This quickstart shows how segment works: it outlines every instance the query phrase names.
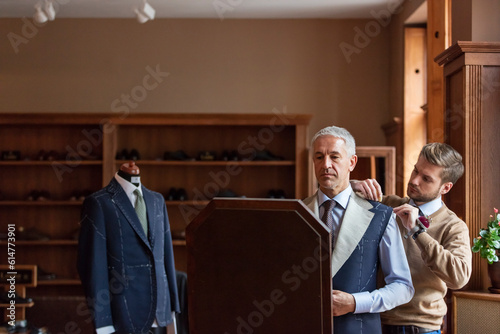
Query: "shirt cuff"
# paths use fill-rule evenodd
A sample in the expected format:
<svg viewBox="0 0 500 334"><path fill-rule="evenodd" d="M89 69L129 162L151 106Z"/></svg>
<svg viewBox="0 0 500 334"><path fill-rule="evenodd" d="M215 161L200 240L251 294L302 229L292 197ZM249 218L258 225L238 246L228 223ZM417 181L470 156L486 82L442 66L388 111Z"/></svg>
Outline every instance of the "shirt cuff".
<svg viewBox="0 0 500 334"><path fill-rule="evenodd" d="M97 328L96 331L97 334L106 334L115 333L115 331L114 326L107 326L105 327Z"/></svg>
<svg viewBox="0 0 500 334"><path fill-rule="evenodd" d="M355 300L356 304L354 313L356 314L363 313L369 313L371 309L372 304L372 300L371 296L369 292L362 292L358 293L354 293L352 294Z"/></svg>

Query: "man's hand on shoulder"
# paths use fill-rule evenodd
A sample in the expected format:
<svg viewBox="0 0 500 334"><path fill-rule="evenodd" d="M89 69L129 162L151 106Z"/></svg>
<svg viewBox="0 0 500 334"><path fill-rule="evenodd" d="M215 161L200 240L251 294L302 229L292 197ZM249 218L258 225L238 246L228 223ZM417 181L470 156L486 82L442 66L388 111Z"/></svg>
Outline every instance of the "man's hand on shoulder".
<svg viewBox="0 0 500 334"><path fill-rule="evenodd" d="M356 307L356 303L353 295L348 293L337 290L332 290L332 316L340 316L352 312L354 312Z"/></svg>
<svg viewBox="0 0 500 334"><path fill-rule="evenodd" d="M378 201L382 201L382 197L383 195L380 184L374 179L367 179L362 181L356 180L350 180L351 187L352 187L354 192L361 197L370 200Z"/></svg>

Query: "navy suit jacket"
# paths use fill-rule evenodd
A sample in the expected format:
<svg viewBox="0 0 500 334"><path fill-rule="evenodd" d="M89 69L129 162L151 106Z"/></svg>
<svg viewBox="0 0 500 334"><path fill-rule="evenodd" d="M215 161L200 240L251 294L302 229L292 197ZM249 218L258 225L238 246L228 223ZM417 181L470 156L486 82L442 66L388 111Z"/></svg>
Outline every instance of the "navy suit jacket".
<svg viewBox="0 0 500 334"><path fill-rule="evenodd" d="M172 312L179 312L179 305L176 281L171 233L165 203L163 196L142 186L143 195L147 210L149 229L149 239L145 234L136 213L125 192L118 182L113 178L109 185L86 198L83 203L77 265L79 273L96 328L114 326L117 333L147 333L156 318L158 326L165 326L173 321Z"/></svg>

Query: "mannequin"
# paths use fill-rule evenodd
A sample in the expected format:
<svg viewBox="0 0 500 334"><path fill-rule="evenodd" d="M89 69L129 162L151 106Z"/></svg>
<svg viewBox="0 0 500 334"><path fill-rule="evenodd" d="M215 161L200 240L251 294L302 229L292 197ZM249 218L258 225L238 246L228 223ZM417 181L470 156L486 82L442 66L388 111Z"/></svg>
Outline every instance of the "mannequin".
<svg viewBox="0 0 500 334"><path fill-rule="evenodd" d="M107 186L87 197L82 206L78 252L78 270L93 319L95 329L98 334L105 333L126 334L131 333L175 333L175 313L180 313L172 241L167 211L164 198L161 194L148 189L140 183L140 169L133 160L122 164L117 172L117 176L113 177ZM148 231L146 234L135 210L133 194L139 186L142 194L148 219ZM103 302L103 293L109 294L109 298Z"/></svg>
<svg viewBox="0 0 500 334"><path fill-rule="evenodd" d="M118 172L118 175L130 182L136 186L140 186L140 170L138 166L136 165L134 161L130 161L130 162L122 164Z"/></svg>

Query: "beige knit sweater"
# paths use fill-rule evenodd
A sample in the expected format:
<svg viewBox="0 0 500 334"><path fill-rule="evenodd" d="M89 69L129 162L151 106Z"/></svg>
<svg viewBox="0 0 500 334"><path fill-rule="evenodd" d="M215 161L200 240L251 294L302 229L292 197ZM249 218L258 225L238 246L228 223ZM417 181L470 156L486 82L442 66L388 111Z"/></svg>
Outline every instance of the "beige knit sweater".
<svg viewBox="0 0 500 334"><path fill-rule="evenodd" d="M430 226L426 233L421 233L415 241L411 237L403 239L415 291L413 299L408 303L381 314L382 324L395 325L414 325L437 330L440 329L447 309L444 299L448 288L453 289L458 289L464 286L470 278L472 257L468 228L465 223L443 204L439 210L430 216ZM388 196L383 199L384 204L394 207L409 202L409 198L401 198L397 196ZM398 223L402 236L406 235L406 230L398 218Z"/></svg>

